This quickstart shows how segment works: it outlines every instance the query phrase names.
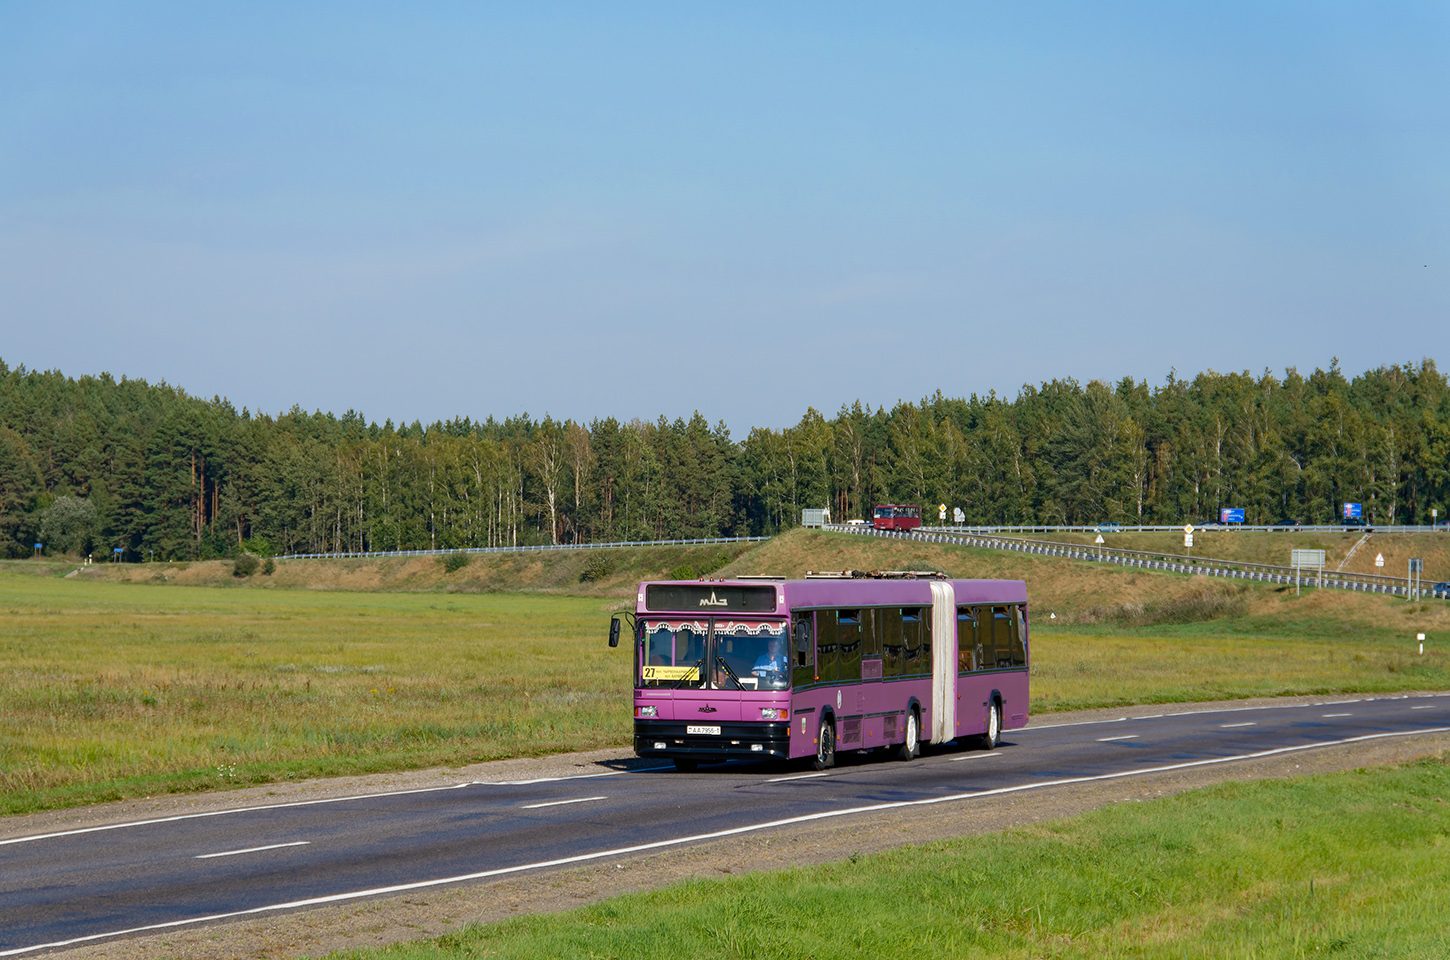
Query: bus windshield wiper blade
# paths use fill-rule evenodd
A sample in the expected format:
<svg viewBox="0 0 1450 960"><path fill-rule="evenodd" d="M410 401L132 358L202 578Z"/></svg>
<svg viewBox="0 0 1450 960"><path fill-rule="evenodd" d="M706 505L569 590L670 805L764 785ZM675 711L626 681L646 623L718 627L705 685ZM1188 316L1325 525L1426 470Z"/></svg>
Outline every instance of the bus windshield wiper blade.
<svg viewBox="0 0 1450 960"><path fill-rule="evenodd" d="M697 678L703 680L705 675L704 666L705 661L703 657L695 663L693 667L697 674ZM686 675L679 678L672 689L679 689L682 683L690 678Z"/></svg>

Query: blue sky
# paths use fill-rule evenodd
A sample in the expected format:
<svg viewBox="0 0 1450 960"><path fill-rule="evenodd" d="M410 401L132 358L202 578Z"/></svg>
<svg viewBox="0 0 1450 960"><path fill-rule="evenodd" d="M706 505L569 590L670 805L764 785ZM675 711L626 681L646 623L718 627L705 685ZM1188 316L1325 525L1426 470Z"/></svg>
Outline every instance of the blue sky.
<svg viewBox="0 0 1450 960"><path fill-rule="evenodd" d="M0 6L0 357L13 366L144 377L262 410L355 408L379 422L534 414L579 419L704 415L734 428L789 425L811 404L828 415L857 398L874 405L933 394L1007 393L1049 378L1162 380L1168 371L1313 369L1337 355L1346 371L1444 356L1450 295L1450 9L1442 5L1228 4L790 4L248 5L10 3Z"/></svg>

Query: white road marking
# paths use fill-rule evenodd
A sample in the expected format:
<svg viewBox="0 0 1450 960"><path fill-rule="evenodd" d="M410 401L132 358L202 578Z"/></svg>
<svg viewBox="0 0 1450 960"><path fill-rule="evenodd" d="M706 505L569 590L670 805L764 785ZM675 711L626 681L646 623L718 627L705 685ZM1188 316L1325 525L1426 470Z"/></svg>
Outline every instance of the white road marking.
<svg viewBox="0 0 1450 960"><path fill-rule="evenodd" d="M243 813L265 811L315 805L453 790L468 787L471 783L461 783L443 787L427 788L272 804L179 815L152 819L111 824L0 840L0 846L132 827L143 826Z"/></svg>
<svg viewBox="0 0 1450 960"><path fill-rule="evenodd" d="M1429 709L1433 709L1435 705L1420 705L1418 706L1411 706L1410 709L1413 710Z"/></svg>
<svg viewBox="0 0 1450 960"><path fill-rule="evenodd" d="M177 920L0 951L0 957L106 939L229 919L435 887L643 852L792 825L866 813L963 801L1046 788L1146 775L1394 737L1450 732L1450 727L1442 726L1409 731L1373 734L1331 741L1291 746L1149 768L1139 768L1116 773L1060 779L910 801L898 801L816 813L677 838L455 876L348 892L255 907L243 910Z"/></svg>
<svg viewBox="0 0 1450 960"><path fill-rule="evenodd" d="M578 798L540 803L524 805L520 809L534 809L601 800L606 799L603 795L590 797Z"/></svg>
<svg viewBox="0 0 1450 960"><path fill-rule="evenodd" d="M1239 712L1274 710L1285 710L1307 707L1336 705L1340 703L1353 703L1412 699L1408 694L1399 696L1371 697L1346 701L1296 703L1288 704L1276 704L1248 707L1236 707L1190 710L1162 715L1168 717L1181 717ZM1130 717L1124 716L1105 720L1077 721L1052 724L1034 724L1028 727L1014 729L1014 735L1030 734L1036 731L1076 726L1123 722L1135 719L1147 719L1147 717ZM1447 694L1432 694L1431 697L1442 698Z"/></svg>
<svg viewBox="0 0 1450 960"><path fill-rule="evenodd" d="M1348 717L1354 715L1351 713L1333 713L1321 715L1324 718L1337 718Z"/></svg>
<svg viewBox="0 0 1450 960"><path fill-rule="evenodd" d="M1238 722L1240 723L1220 724L1220 728L1231 728L1248 727L1258 725L1254 722Z"/></svg>
<svg viewBox="0 0 1450 960"><path fill-rule="evenodd" d="M987 751L955 757L949 758L944 762L958 762L1004 756L1004 752L995 750L988 752Z"/></svg>
<svg viewBox="0 0 1450 960"><path fill-rule="evenodd" d="M478 785L530 785L579 779L588 779L615 776L623 774L673 769L673 765L660 766L575 775L556 777L550 777L525 780L483 781L473 781Z"/></svg>
<svg viewBox="0 0 1450 960"><path fill-rule="evenodd" d="M282 843L250 848L229 851L198 855L192 858L199 859L205 859L229 856L304 845L309 845L310 841L295 841L297 842Z"/></svg>
<svg viewBox="0 0 1450 960"><path fill-rule="evenodd" d="M1109 742L1139 738L1139 735L1122 735L1106 738L1099 738L1097 742Z"/></svg>
<svg viewBox="0 0 1450 960"><path fill-rule="evenodd" d="M822 772L801 774L769 779L764 782L770 783L779 782L783 782L813 778L827 777L831 775L830 771Z"/></svg>

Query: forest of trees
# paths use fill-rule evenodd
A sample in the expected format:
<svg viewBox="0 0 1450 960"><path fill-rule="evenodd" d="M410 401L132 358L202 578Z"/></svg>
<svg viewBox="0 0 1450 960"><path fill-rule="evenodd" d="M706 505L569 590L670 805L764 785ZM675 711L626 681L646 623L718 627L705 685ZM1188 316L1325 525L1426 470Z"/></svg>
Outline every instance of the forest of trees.
<svg viewBox="0 0 1450 960"><path fill-rule="evenodd" d="M244 549L262 554L439 548L769 534L798 523L802 507L829 506L835 518L867 517L873 503L945 504L963 509L969 523L1175 523L1217 516L1219 506L1245 507L1248 522L1333 522L1343 501L1361 502L1375 523L1421 523L1450 505L1450 388L1432 360L1345 377L1336 364L1308 375L1202 374L1153 388L1127 377L1115 384L1058 380L1022 388L1016 398L935 396L874 410L857 402L828 418L812 408L788 429L754 428L739 442L697 413L687 421L597 419L587 424L528 417L379 426L355 412L254 414L219 398L203 400L164 383L13 369L0 360L0 555L29 556L38 540L55 549L109 555L119 546L126 560L219 557Z"/></svg>

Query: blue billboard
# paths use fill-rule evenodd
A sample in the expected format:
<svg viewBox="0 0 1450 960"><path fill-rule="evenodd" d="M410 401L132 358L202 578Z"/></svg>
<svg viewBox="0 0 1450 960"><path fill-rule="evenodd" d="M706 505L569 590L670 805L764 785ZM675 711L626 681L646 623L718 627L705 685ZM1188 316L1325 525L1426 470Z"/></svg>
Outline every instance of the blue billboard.
<svg viewBox="0 0 1450 960"><path fill-rule="evenodd" d="M1245 520L1245 512L1243 508L1221 508L1220 515L1220 522L1225 524L1232 523L1237 523L1242 524Z"/></svg>
<svg viewBox="0 0 1450 960"><path fill-rule="evenodd" d="M1346 503L1343 504L1343 517L1346 519L1359 519L1362 515L1362 504L1358 503Z"/></svg>

